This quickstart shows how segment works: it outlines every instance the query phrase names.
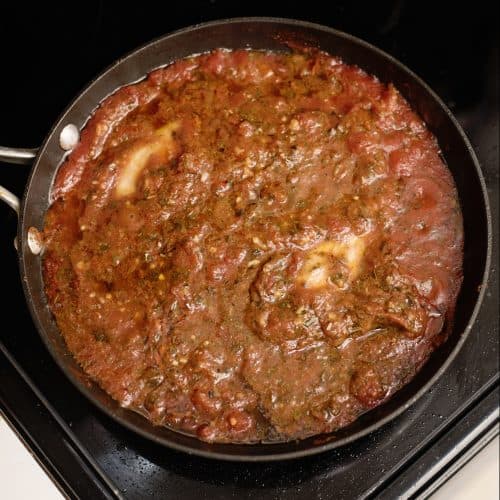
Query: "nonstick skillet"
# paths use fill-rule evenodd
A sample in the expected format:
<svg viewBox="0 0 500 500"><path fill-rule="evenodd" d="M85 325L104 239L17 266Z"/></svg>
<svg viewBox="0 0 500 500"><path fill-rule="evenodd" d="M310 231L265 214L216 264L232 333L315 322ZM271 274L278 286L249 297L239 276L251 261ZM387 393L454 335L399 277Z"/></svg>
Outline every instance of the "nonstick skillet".
<svg viewBox="0 0 500 500"><path fill-rule="evenodd" d="M80 391L108 415L132 431L163 445L197 455L228 460L261 461L302 457L338 447L362 437L399 415L425 393L450 365L473 327L483 296L488 275L492 242L489 206L483 175L470 143L449 110L424 82L395 59L369 44L350 35L316 24L276 18L241 18L211 22L194 26L164 36L138 49L116 62L86 87L69 106L56 123L38 150L0 148L0 160L15 163L33 163L22 201L0 186L0 197L19 213L17 241L21 277L28 306L42 339L59 366ZM139 80L152 70L189 55L205 52L218 47L263 49L281 51L288 50L290 42L315 47L341 57L347 64L355 64L385 82L392 82L420 115L437 138L444 158L453 175L458 191L463 214L465 239L464 258L464 280L457 304L454 324L448 341L436 351L416 377L384 404L364 414L352 424L332 434L291 442L247 445L204 443L193 437L162 427L155 427L139 414L123 408L88 378L69 352L47 305L41 271L41 258L37 251L31 228L41 229L50 200L50 189L56 173L66 154L60 143L71 143L72 134L83 128L89 117L102 100L120 87Z"/></svg>

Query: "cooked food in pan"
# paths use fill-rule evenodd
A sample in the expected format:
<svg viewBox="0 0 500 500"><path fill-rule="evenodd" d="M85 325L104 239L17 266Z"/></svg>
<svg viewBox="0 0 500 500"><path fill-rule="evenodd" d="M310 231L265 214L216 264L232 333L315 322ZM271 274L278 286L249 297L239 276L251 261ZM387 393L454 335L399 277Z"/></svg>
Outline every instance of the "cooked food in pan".
<svg viewBox="0 0 500 500"><path fill-rule="evenodd" d="M462 219L453 180L440 155L438 144L423 122L393 86L322 52L284 53L218 50L182 60L149 74L142 82L122 88L102 102L82 132L80 142L59 169L45 226L44 278L49 304L69 348L88 375L123 406L140 412L154 423L194 434L205 441L246 443L298 439L348 426L361 414L387 400L416 374L431 354L447 337L462 276Z"/></svg>

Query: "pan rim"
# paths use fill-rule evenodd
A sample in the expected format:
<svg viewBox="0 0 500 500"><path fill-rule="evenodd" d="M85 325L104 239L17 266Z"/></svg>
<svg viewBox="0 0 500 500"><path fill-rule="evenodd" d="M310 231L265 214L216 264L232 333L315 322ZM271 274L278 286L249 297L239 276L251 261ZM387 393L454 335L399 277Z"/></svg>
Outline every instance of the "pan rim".
<svg viewBox="0 0 500 500"><path fill-rule="evenodd" d="M481 167L473 148L461 126L443 101L422 79L393 56L365 41L352 35L327 26L300 20L277 17L238 17L195 24L160 36L136 48L116 60L88 83L66 107L47 134L33 163L22 198L18 229L19 250L18 254L21 279L25 296L33 321L42 340L56 363L66 376L80 392L110 418L135 433L156 443L192 455L201 456L205 458L239 462L265 462L300 458L320 453L340 447L357 440L383 426L403 413L426 393L450 366L465 342L477 317L485 294L490 273L492 253L492 219L489 199L485 182ZM250 22L255 23L277 23L284 26L306 28L324 32L343 38L379 55L383 59L396 66L422 87L445 114L459 134L474 165L481 189L485 213L487 238L486 255L480 290L470 317L456 344L447 357L431 378L407 401L376 422L346 437L304 449L287 452L273 452L271 448L277 444L286 446L285 442L258 445L270 448L262 454L252 454L224 452L201 449L171 441L166 437L160 436L146 430L116 414L93 396L90 390L60 361L59 356L44 333L45 329L32 302L29 281L26 270L24 237L25 233L24 221L27 208L27 195L30 189L38 163L55 131L64 121L76 102L100 80L115 68L161 41L194 31L217 26ZM216 446L256 446L252 444L245 445L220 444ZM199 439L192 437L199 445Z"/></svg>

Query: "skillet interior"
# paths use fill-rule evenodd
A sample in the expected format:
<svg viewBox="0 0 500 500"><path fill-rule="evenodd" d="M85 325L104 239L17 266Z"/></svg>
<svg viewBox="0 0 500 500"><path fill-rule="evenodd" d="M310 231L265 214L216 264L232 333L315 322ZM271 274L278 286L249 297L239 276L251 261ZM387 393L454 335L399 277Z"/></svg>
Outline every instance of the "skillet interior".
<svg viewBox="0 0 500 500"><path fill-rule="evenodd" d="M156 40L118 61L88 86L66 110L47 137L34 164L23 201L18 233L20 244L20 266L24 289L33 318L44 341L57 363L80 390L106 413L130 429L161 444L192 453L215 458L256 461L299 457L334 448L363 436L398 415L424 393L448 366L470 331L482 297L481 286L487 273L491 243L491 234L488 204L483 180L477 161L468 141L448 110L424 83L391 57L355 38L331 29L308 23L268 18L252 18L213 22L188 28ZM154 427L141 416L122 408L87 377L69 353L47 306L41 274L40 258L32 255L26 246L26 233L30 226L41 228L49 200L48 194L56 171L63 158L58 139L60 131L70 122L82 128L95 106L118 87L138 80L153 69L188 55L207 51L216 47L284 50L288 40L312 45L343 58L346 63L355 64L386 82L393 82L437 137L445 159L455 179L463 212L465 236L464 281L457 305L455 323L448 342L435 352L416 378L381 406L363 415L351 425L322 440L314 437L298 442L250 445L207 444L196 439L165 428Z"/></svg>

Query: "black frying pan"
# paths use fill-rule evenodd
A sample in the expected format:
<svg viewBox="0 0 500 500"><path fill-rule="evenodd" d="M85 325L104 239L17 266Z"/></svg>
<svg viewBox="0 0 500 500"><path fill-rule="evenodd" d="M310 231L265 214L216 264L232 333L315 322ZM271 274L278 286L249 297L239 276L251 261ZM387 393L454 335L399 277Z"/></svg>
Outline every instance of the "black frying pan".
<svg viewBox="0 0 500 500"><path fill-rule="evenodd" d="M33 319L44 342L57 363L79 390L107 414L131 430L160 444L197 455L230 460L264 461L300 457L332 449L364 436L397 416L422 396L450 365L471 330L483 297L491 256L491 221L485 184L477 159L462 129L444 104L423 81L395 59L367 43L349 35L326 27L304 22L272 18L240 18L193 26L162 37L138 49L115 63L91 83L69 106L54 126L38 151L0 148L0 160L22 163L34 162L20 207L16 197L0 187L0 198L19 210L18 243L20 271L26 297ZM41 271L41 259L30 250L28 234L29 227L42 228L52 182L65 154L59 143L61 131L70 123L81 129L93 111L104 98L121 86L137 81L152 70L189 55L208 51L218 47L287 50L286 40L314 46L341 57L346 63L355 64L385 82L393 82L437 137L444 157L455 179L462 207L465 233L464 281L457 305L454 326L448 341L434 353L415 379L393 396L389 401L361 416L356 422L334 434L286 443L243 445L203 443L195 438L166 428L153 426L140 415L122 408L94 383L90 381L68 351L47 305Z"/></svg>

